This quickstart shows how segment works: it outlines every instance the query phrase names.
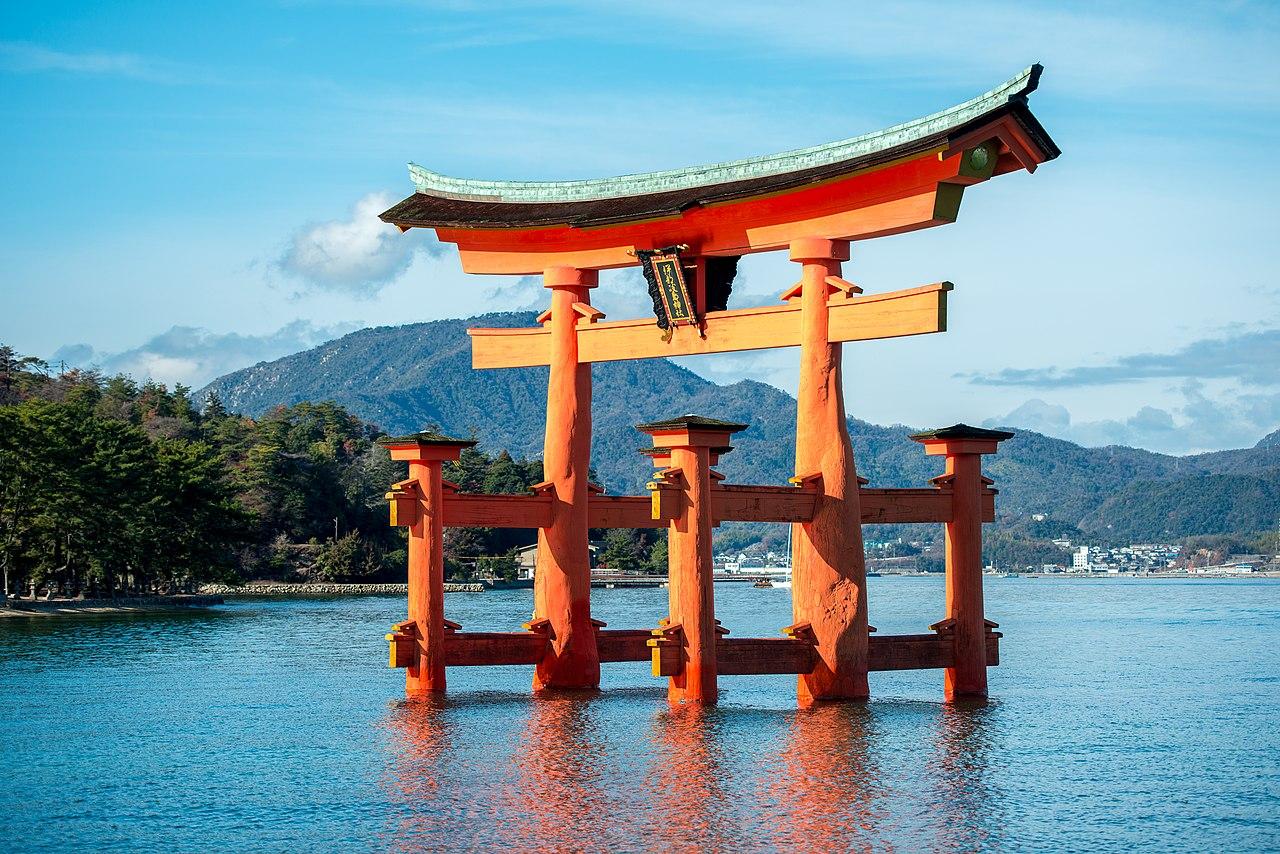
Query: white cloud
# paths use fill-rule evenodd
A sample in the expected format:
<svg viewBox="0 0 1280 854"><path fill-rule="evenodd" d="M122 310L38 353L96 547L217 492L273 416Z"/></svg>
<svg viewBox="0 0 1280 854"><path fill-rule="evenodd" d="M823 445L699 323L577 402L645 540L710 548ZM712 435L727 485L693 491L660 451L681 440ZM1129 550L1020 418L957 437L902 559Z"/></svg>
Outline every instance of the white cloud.
<svg viewBox="0 0 1280 854"><path fill-rule="evenodd" d="M308 321L298 320L266 335L245 335L237 333L217 333L198 327L174 326L137 347L117 353L103 353L86 344L73 344L62 347L52 356L51 365L57 368L61 362L68 367L96 367L108 374L125 373L140 381L148 378L169 385L180 382L188 386L199 387L226 373L313 347L359 328L362 324L353 322L319 327Z"/></svg>
<svg viewBox="0 0 1280 854"><path fill-rule="evenodd" d="M377 216L395 202L387 193L370 193L356 202L349 218L318 223L305 227L296 233L278 263L280 269L313 287L371 299L383 287L405 271L419 250L435 255L442 251L427 229L414 229L402 234L399 229L380 220Z"/></svg>
<svg viewBox="0 0 1280 854"><path fill-rule="evenodd" d="M966 374L972 383L995 386L1085 387L1163 378L1234 378L1245 384L1266 386L1280 384L1276 366L1280 364L1280 329L1234 330L1217 337L1194 340L1171 353L1141 353L1117 357L1108 364L1096 366L1076 366L1068 368L1008 368L993 372Z"/></svg>
<svg viewBox="0 0 1280 854"><path fill-rule="evenodd" d="M549 295L540 277L529 275L519 277L513 282L504 282L485 289L483 297L486 304L496 311L508 312L525 311L541 311L547 308L549 303Z"/></svg>
<svg viewBox="0 0 1280 854"><path fill-rule="evenodd" d="M25 73L58 72L73 74L116 76L156 82L174 82L176 77L172 69L161 63L128 53L86 52L68 52L26 42L0 42L0 67L10 71Z"/></svg>
<svg viewBox="0 0 1280 854"><path fill-rule="evenodd" d="M1203 382L1188 379L1181 388L1182 403L1171 410L1145 405L1126 418L1075 422L1066 407L1037 399L1028 400L1003 417L988 419L985 425L1028 429L1090 447L1117 445L1143 448L1168 453L1187 453L1236 447L1252 447L1261 437L1280 427L1280 393L1239 395L1226 390L1209 397Z"/></svg>

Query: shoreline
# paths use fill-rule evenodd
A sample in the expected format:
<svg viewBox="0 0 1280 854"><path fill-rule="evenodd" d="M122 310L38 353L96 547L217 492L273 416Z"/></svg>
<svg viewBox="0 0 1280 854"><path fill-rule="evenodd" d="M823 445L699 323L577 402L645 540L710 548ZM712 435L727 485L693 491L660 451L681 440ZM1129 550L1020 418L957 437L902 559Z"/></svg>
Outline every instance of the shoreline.
<svg viewBox="0 0 1280 854"><path fill-rule="evenodd" d="M239 586L220 584L207 584L199 586L200 593L233 598L339 596L407 595L408 587L403 583L357 583L351 584L329 583L251 583ZM472 593L483 592L488 588L480 583L444 583L445 593Z"/></svg>
<svg viewBox="0 0 1280 854"><path fill-rule="evenodd" d="M160 612L201 609L224 604L224 599L220 595L199 594L180 594L168 596L138 596L92 599L38 600L8 599L8 607L0 608L0 617L27 618L57 617L104 614L152 613Z"/></svg>

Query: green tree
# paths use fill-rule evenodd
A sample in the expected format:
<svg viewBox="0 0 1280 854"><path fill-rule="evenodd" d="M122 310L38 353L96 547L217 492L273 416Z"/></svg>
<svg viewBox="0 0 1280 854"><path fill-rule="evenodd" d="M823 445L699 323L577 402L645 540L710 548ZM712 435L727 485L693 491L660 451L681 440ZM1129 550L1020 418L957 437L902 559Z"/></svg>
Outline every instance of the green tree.
<svg viewBox="0 0 1280 854"><path fill-rule="evenodd" d="M503 581L514 581L518 576L518 563L513 552L504 555L480 557L477 561L476 566L478 575Z"/></svg>
<svg viewBox="0 0 1280 854"><path fill-rule="evenodd" d="M604 538L602 547L597 559L600 566L623 572L638 572L649 564L650 551L647 540L641 531L634 529L609 529Z"/></svg>
<svg viewBox="0 0 1280 854"><path fill-rule="evenodd" d="M649 572L657 574L666 574L669 569L668 536L664 530L656 536L649 553L647 563L647 568Z"/></svg>
<svg viewBox="0 0 1280 854"><path fill-rule="evenodd" d="M327 543L319 550L313 568L313 574L316 578L327 581L345 581L360 578L367 578L375 575L381 570L381 559L371 545L354 532Z"/></svg>

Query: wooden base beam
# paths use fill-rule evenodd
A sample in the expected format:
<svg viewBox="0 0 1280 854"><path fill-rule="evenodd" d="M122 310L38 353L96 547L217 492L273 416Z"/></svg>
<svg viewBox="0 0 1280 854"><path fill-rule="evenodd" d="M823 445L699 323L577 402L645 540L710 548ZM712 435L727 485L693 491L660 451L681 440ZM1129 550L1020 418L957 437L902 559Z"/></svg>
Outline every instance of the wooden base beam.
<svg viewBox="0 0 1280 854"><path fill-rule="evenodd" d="M719 637L716 645L719 675L807 674L814 666L813 642L798 638L739 638ZM444 646L446 666L534 665L542 659L548 645L547 635L533 632L458 632L446 632ZM954 666L954 635L946 632L890 636L871 635L869 642L869 671L884 671L949 668ZM655 633L648 629L599 629L597 641L601 663L652 661L654 676L673 676L681 672L683 656L679 644L651 645ZM408 667L412 656L412 636L398 631L387 635L391 653L390 667ZM998 666L1000 632L988 631L985 635L986 665Z"/></svg>
<svg viewBox="0 0 1280 854"><path fill-rule="evenodd" d="M788 638L722 638L717 643L717 658L720 675L804 674L811 671L816 663L816 654L812 641ZM871 635L869 639L869 671L889 671L927 669L945 669L953 666L955 659L953 635L925 634L890 636ZM652 662L654 676L678 676L682 666L680 645L659 643L649 647L647 658ZM985 639L987 666L999 665L999 633L988 632Z"/></svg>

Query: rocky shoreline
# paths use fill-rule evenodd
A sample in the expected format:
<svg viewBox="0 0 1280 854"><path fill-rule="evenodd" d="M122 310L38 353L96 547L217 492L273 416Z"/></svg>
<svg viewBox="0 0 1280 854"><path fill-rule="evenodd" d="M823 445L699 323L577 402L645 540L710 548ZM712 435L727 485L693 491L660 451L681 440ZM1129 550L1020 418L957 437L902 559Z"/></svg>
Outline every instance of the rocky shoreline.
<svg viewBox="0 0 1280 854"><path fill-rule="evenodd" d="M243 597L346 596L407 595L407 584L385 584L363 583L350 584L328 583L250 583L243 585L207 584L200 587L200 593L238 598ZM444 592L484 592L485 586L479 583L444 583Z"/></svg>
<svg viewBox="0 0 1280 854"><path fill-rule="evenodd" d="M7 608L0 608L0 617L49 617L94 614L143 613L204 608L224 604L223 596L207 594L182 594L167 596L139 596L91 599L39 600L9 599Z"/></svg>

